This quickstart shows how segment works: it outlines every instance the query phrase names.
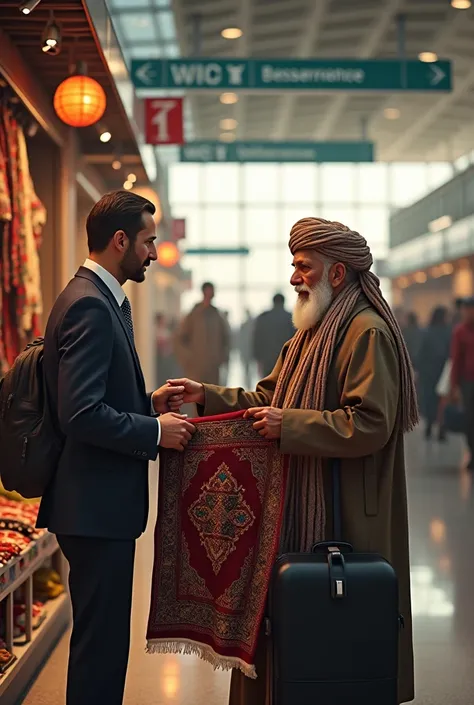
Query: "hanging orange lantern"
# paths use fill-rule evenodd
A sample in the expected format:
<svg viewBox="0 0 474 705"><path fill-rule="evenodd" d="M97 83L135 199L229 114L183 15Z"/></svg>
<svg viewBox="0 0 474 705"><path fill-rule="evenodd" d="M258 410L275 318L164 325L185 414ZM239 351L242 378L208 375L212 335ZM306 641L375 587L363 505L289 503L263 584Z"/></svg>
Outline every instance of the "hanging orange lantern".
<svg viewBox="0 0 474 705"><path fill-rule="evenodd" d="M175 243L168 241L159 243L157 248L158 262L164 267L170 268L175 266L179 262L180 258L180 252L178 248Z"/></svg>
<svg viewBox="0 0 474 705"><path fill-rule="evenodd" d="M74 127L87 127L96 123L102 118L106 108L106 96L103 88L97 81L86 75L73 75L63 81L56 90L54 97L54 108L59 118L68 125Z"/></svg>

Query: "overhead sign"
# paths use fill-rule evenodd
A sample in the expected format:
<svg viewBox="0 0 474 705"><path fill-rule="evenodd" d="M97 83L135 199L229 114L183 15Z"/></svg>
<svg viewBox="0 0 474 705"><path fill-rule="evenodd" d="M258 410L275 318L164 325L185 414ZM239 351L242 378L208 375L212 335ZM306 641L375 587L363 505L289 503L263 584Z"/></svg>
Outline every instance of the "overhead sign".
<svg viewBox="0 0 474 705"><path fill-rule="evenodd" d="M246 247L230 248L211 248L206 247L202 248L190 248L185 251L184 254L189 255L234 255L245 256L249 255L250 250Z"/></svg>
<svg viewBox="0 0 474 705"><path fill-rule="evenodd" d="M198 141L184 144L180 149L180 161L185 162L291 162L370 162L374 161L374 146L372 142L359 141L353 142L293 142L249 141L235 142L229 144L217 141Z"/></svg>
<svg viewBox="0 0 474 705"><path fill-rule="evenodd" d="M174 145L183 144L184 140L183 115L183 98L150 98L145 100L145 129L146 143L153 145Z"/></svg>
<svg viewBox="0 0 474 705"><path fill-rule="evenodd" d="M224 59L187 58L159 60L132 60L131 75L135 87L143 89L171 89L209 91L219 91L225 89L251 91L366 91L451 91L451 62L446 60L430 63L413 60L404 61L387 59L379 60L341 59L325 60L309 59Z"/></svg>

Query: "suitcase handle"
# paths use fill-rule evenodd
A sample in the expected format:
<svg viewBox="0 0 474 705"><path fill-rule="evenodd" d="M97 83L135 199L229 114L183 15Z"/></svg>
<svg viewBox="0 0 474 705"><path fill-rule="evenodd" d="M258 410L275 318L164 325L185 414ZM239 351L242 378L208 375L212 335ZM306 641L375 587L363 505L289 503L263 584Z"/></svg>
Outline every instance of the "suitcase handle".
<svg viewBox="0 0 474 705"><path fill-rule="evenodd" d="M347 596L347 590L345 568L345 560L343 555L337 547L328 548L328 563L331 591L331 597L334 599L341 599Z"/></svg>
<svg viewBox="0 0 474 705"><path fill-rule="evenodd" d="M352 553L354 549L353 548L352 544L346 542L338 541L324 541L315 543L311 549L313 553L323 553L325 554L332 549L337 548L341 554L348 553Z"/></svg>

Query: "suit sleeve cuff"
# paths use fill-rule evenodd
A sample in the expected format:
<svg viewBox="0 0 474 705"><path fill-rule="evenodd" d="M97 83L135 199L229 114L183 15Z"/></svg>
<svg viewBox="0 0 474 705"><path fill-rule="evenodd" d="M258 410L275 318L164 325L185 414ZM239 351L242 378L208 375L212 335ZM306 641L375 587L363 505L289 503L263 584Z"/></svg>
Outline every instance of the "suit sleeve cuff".
<svg viewBox="0 0 474 705"><path fill-rule="evenodd" d="M161 424L159 419L157 417L156 419L158 428L157 431L157 446L159 446L161 441Z"/></svg>

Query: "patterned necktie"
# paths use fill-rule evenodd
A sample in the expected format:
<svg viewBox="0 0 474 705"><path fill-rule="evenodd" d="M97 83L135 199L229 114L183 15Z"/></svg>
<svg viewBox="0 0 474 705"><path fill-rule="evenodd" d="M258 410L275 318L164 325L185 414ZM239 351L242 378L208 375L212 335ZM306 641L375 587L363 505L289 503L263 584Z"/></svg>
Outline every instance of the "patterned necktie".
<svg viewBox="0 0 474 705"><path fill-rule="evenodd" d="M134 334L132 314L131 307L129 299L126 296L121 306L121 310L128 328L130 332L133 340L134 338Z"/></svg>

